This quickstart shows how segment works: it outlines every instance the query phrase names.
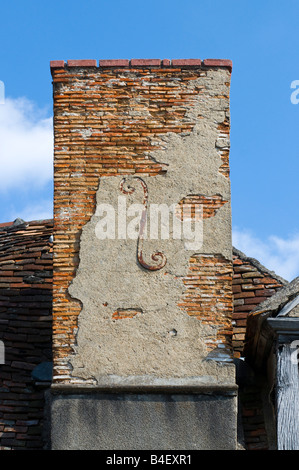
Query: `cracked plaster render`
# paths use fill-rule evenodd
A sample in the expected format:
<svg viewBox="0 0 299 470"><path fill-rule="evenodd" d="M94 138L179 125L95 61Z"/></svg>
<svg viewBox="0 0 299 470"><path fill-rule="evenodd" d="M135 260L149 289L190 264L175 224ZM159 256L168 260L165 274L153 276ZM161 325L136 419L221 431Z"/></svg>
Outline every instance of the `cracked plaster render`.
<svg viewBox="0 0 299 470"><path fill-rule="evenodd" d="M204 325L197 319L191 317L177 306L184 291L183 276L187 275L189 258L193 253L184 249L184 240L146 240L144 246L146 259L157 249L165 254L168 262L162 270L152 272L142 269L136 260L136 240L99 240L96 235L96 226L99 219L97 209L91 219L83 228L80 243L80 264L69 290L72 297L81 301L82 309L79 318L75 354L70 359L73 368L72 376L87 379L92 378L97 384L112 377L143 376L164 377L192 377L201 375L209 378L217 376L221 382L234 381L232 364L220 364L215 361L206 361L207 350L204 342L205 338L216 333L217 326ZM189 83L188 87L205 86L205 94L197 96L197 103L188 109L186 119L196 122L190 135L177 135L172 133L162 136L163 148L149 153L150 158L165 164L168 171L163 175L141 177L148 186L149 204L172 204L191 194L208 196L219 195L228 202L218 210L215 216L203 221L203 245L198 253L222 255L226 260L231 260L230 180L219 172L222 161L218 149L229 148L229 138L219 136L218 125L230 116L227 101L216 97L227 93L228 72L221 70L216 73L208 71L207 77L201 77ZM117 207L121 176L100 177L96 206L106 201ZM115 321L111 315L119 309L140 309L134 317ZM127 197L127 202L142 203L143 197L140 186L134 180L135 192Z"/></svg>

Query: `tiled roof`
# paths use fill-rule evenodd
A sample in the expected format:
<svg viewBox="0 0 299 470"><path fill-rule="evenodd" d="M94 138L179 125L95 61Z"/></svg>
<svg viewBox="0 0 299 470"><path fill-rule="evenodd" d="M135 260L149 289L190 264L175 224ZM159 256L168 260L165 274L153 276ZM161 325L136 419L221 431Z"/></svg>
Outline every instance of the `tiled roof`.
<svg viewBox="0 0 299 470"><path fill-rule="evenodd" d="M296 278L275 293L275 294L256 306L250 313L248 317L246 334L244 351L247 359L249 361L257 367L262 367L266 359L273 341L272 333L271 329L267 328L267 319L285 315L286 319L290 313L289 308L293 301L293 307L297 309L298 304L296 299L299 293L299 277Z"/></svg>
<svg viewBox="0 0 299 470"><path fill-rule="evenodd" d="M52 220L37 221L26 223L18 219L15 223L0 224L0 339L4 345L5 363L0 365L0 449L39 449L43 447L42 432L44 409L44 390L38 387L32 373L39 364L51 362L52 286L52 243L50 239L53 229L53 224Z"/></svg>
<svg viewBox="0 0 299 470"><path fill-rule="evenodd" d="M262 302L270 298L288 284L288 282L265 267L255 259L248 257L243 253L235 248L233 248L233 262L234 274L233 283L234 305L233 320L234 324L233 337L233 345L235 356L238 357L243 355L243 351L247 324L247 319L251 312Z"/></svg>

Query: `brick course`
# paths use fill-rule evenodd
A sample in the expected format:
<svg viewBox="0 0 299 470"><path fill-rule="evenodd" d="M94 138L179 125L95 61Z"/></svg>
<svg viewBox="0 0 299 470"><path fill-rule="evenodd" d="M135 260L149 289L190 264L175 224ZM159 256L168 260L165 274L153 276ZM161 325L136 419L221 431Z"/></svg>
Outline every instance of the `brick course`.
<svg viewBox="0 0 299 470"><path fill-rule="evenodd" d="M232 277L233 273L231 263L218 255L198 255L191 257L189 272L184 281L186 289L182 303L180 305L190 316L194 316L204 324L211 325L217 325L218 329L216 337L216 344L219 343L226 345L229 350L232 346L232 316L231 287ZM215 337L205 339L208 349L213 349L215 346Z"/></svg>
<svg viewBox="0 0 299 470"><path fill-rule="evenodd" d="M232 60L214 59L206 59L202 61L201 59L150 59L99 59L99 67L137 67L148 66L161 67L159 66L168 67L224 67L232 71ZM66 62L63 60L54 60L50 62L51 69L60 68L64 68L66 64L69 67L98 67L98 60L84 60L69 60Z"/></svg>

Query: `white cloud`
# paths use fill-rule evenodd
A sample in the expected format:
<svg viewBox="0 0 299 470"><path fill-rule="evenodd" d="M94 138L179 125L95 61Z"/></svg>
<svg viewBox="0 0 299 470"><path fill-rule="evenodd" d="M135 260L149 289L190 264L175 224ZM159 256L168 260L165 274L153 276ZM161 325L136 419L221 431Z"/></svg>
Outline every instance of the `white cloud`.
<svg viewBox="0 0 299 470"><path fill-rule="evenodd" d="M0 104L0 191L7 191L22 186L40 188L53 179L53 141L52 118L45 116L45 112L34 105L34 103L25 98L14 99L6 98L4 104Z"/></svg>
<svg viewBox="0 0 299 470"><path fill-rule="evenodd" d="M274 235L270 236L264 241L258 238L258 237L248 230L241 230L237 228L233 228L233 245L249 257L255 258L267 268L275 272L280 276L290 281L299 275L299 233L284 239Z"/></svg>
<svg viewBox="0 0 299 470"><path fill-rule="evenodd" d="M11 210L11 214L9 220L12 221L16 219L16 218L20 218L26 221L38 220L51 219L53 218L53 201L48 199L44 199L46 200L41 200L37 203L33 203L22 208L15 209Z"/></svg>

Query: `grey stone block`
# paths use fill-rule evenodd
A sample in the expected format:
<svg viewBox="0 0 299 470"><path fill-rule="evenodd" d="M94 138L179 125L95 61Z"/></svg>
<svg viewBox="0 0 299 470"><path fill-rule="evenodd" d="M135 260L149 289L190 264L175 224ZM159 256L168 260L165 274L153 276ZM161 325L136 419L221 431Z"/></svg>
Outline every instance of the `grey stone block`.
<svg viewBox="0 0 299 470"><path fill-rule="evenodd" d="M219 394L184 394L114 393L110 394L97 392L84 394L53 394L52 398L51 427L52 450L235 450L237 441L236 402L235 393Z"/></svg>

